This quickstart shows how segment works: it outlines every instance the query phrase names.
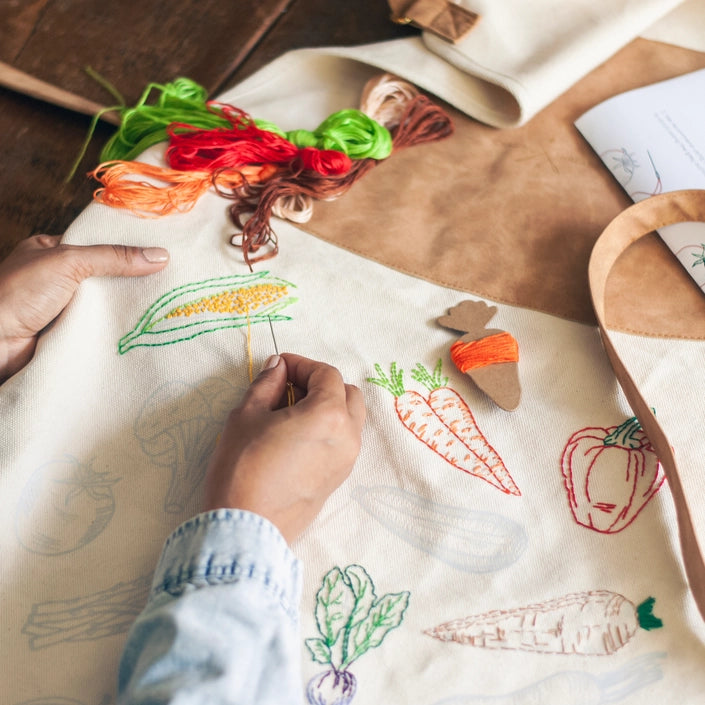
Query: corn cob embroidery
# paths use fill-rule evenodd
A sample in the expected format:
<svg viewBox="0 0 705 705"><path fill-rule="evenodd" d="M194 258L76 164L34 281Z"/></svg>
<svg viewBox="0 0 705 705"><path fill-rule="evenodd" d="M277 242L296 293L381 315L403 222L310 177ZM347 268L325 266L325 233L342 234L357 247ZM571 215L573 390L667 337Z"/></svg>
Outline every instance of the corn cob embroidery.
<svg viewBox="0 0 705 705"><path fill-rule="evenodd" d="M290 295L290 289L296 287L292 283L269 275L267 271L244 275L232 275L186 284L175 288L161 296L151 305L132 330L122 337L118 344L118 350L121 355L133 348L143 346L153 347L167 345L192 339L200 335L222 329L247 326L262 322L292 320L278 312L298 300Z"/></svg>

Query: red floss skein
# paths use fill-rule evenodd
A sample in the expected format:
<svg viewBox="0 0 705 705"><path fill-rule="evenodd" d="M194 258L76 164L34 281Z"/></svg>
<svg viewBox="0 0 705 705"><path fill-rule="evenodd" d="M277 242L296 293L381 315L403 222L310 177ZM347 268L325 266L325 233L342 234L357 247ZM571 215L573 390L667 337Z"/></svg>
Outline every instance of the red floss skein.
<svg viewBox="0 0 705 705"><path fill-rule="evenodd" d="M242 248L245 261L248 264L274 257L278 251L277 239L270 222L274 206L280 198L310 197L319 200L335 199L342 195L359 179L378 164L378 160L366 158L355 160L349 172L339 176L326 176L312 170L286 173L282 172L260 184L245 183L236 192L237 197L230 207L230 215L233 222L242 232L232 237L231 242ZM423 95L418 95L409 101L399 119L399 124L393 132L393 151L446 138L453 133L452 121L446 112ZM253 256L264 247L264 253Z"/></svg>
<svg viewBox="0 0 705 705"><path fill-rule="evenodd" d="M299 156L303 169L314 171L324 176L337 176L347 174L352 169L352 161L350 157L342 152L331 150L324 150L313 147L307 147L299 149Z"/></svg>
<svg viewBox="0 0 705 705"><path fill-rule="evenodd" d="M288 140L272 132L260 129L243 110L223 104L209 105L209 109L220 112L231 123L232 128L199 129L183 123L173 123L166 129L171 139L165 155L170 168L184 171L234 169L248 165L271 164L293 164L298 161L302 168L314 170L324 175L339 175L347 173L352 165L351 159L340 151L322 150L310 147L300 148Z"/></svg>

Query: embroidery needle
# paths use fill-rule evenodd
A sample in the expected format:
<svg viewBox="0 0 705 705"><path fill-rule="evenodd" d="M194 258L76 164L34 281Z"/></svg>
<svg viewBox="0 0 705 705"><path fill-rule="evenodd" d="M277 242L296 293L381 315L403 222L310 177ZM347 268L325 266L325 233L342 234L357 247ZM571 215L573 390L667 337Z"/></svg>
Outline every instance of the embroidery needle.
<svg viewBox="0 0 705 705"><path fill-rule="evenodd" d="M275 351L276 354L279 355L279 352L277 343L275 335L271 318L272 317L268 314L267 316L269 324L271 334Z"/></svg>
<svg viewBox="0 0 705 705"><path fill-rule="evenodd" d="M293 385L292 381L287 381L287 403L289 407L293 406L295 403L295 397ZM269 314L267 316L274 347L276 355L279 355L279 351L273 326L272 320Z"/></svg>

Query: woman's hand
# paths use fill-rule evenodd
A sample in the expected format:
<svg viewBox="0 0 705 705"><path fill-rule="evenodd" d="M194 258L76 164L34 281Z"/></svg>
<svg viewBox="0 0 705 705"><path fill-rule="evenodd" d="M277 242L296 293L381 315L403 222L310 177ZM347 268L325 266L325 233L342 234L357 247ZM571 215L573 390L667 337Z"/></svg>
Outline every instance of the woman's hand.
<svg viewBox="0 0 705 705"><path fill-rule="evenodd" d="M359 453L365 410L361 392L356 386L345 384L337 368L295 355L286 353L270 359L248 390L240 406L231 412L207 471L205 494L205 509L236 508L248 510L267 518L277 527L288 542L293 541L312 521L329 495L347 478ZM293 406L287 405L287 382L292 382L297 400Z"/></svg>
<svg viewBox="0 0 705 705"><path fill-rule="evenodd" d="M168 261L168 252L162 248L143 248L114 245L73 246L60 244L60 236L38 235L22 241L8 257L0 263L0 383L18 371L28 363L34 352L38 333L55 319L69 302L82 280L93 276L142 276L164 269Z"/></svg>

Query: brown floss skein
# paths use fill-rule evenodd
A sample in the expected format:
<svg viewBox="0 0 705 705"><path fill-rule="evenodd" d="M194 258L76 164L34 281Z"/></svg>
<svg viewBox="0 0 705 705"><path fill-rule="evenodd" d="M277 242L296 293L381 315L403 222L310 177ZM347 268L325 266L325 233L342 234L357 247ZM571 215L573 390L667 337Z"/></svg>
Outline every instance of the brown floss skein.
<svg viewBox="0 0 705 705"><path fill-rule="evenodd" d="M377 164L377 160L367 158L353 161L352 169L348 173L338 176L326 176L310 170L297 169L274 177L262 184L246 184L230 193L221 194L236 199L229 209L231 218L241 232L233 236L231 242L242 248L245 261L251 267L252 263L274 257L278 251L277 237L271 226L272 209L279 198L303 195L320 200L332 200L342 195L360 178ZM448 114L424 95L418 95L410 101L400 119L399 125L393 130L393 152L409 147L446 138L453 133L453 125ZM269 247L265 253L255 257L250 256L265 246ZM252 215L244 221L247 214Z"/></svg>

